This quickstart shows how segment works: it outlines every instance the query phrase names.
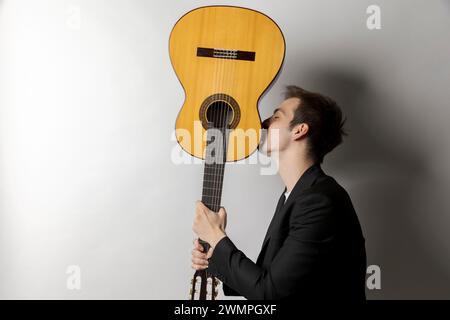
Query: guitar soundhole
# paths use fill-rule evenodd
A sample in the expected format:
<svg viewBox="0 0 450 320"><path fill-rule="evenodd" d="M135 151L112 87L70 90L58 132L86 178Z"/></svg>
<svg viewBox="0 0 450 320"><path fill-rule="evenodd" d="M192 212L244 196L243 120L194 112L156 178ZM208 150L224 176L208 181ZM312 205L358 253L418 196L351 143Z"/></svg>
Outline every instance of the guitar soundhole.
<svg viewBox="0 0 450 320"><path fill-rule="evenodd" d="M231 96L224 94L214 94L206 99L203 103L200 109L199 115L202 125L205 130L212 127L217 128L222 128L235 129L240 119L240 111L239 107L237 103ZM211 124L208 127L208 122Z"/></svg>
<svg viewBox="0 0 450 320"><path fill-rule="evenodd" d="M220 101L216 101L210 105L207 109L206 114L206 120L211 123L212 127L217 128L227 128L231 123L233 116L233 109L226 102Z"/></svg>

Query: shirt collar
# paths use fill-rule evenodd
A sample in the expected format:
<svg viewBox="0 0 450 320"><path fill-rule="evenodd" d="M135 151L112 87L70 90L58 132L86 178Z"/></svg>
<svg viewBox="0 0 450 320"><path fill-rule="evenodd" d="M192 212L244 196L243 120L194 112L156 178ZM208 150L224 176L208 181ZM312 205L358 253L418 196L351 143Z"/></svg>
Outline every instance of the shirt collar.
<svg viewBox="0 0 450 320"><path fill-rule="evenodd" d="M286 195L286 197L292 194L292 195L296 195L298 194L305 189L306 189L313 185L318 176L324 173L319 163L316 163L312 165L306 170L304 172L298 180L291 191L291 192ZM283 192L285 193L287 192L287 188L285 187Z"/></svg>

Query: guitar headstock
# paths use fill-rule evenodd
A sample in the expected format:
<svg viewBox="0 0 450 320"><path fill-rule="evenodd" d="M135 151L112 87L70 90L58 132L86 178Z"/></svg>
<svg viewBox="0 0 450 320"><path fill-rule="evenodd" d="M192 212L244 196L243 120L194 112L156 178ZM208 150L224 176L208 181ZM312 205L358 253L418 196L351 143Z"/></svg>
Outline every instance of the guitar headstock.
<svg viewBox="0 0 450 320"><path fill-rule="evenodd" d="M221 282L216 278L205 270L197 270L191 280L191 286L189 294L189 300L216 300L218 293L218 287Z"/></svg>

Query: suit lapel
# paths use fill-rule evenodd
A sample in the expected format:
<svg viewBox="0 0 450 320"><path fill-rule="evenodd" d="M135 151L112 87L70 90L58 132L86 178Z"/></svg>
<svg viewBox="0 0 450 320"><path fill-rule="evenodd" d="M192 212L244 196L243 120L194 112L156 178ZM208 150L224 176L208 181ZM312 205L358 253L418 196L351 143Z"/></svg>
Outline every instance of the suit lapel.
<svg viewBox="0 0 450 320"><path fill-rule="evenodd" d="M267 232L263 242L263 247L264 245L264 244L267 240L270 234L271 227L273 227L275 219L276 219L277 215L277 213L281 210L284 205L285 201L285 197L284 193L286 192L286 188L285 188L279 199L275 212L273 216Z"/></svg>
<svg viewBox="0 0 450 320"><path fill-rule="evenodd" d="M300 194L304 190L312 186L319 175L324 174L319 164L318 163L311 166L304 172L295 185L290 194L286 202L284 204L284 193L287 189L285 188L278 202L276 210L268 229L262 245L261 253L265 252L265 247L269 240L274 230L274 226L279 224L283 217L290 205ZM261 257L261 254L260 255L258 259L259 261Z"/></svg>

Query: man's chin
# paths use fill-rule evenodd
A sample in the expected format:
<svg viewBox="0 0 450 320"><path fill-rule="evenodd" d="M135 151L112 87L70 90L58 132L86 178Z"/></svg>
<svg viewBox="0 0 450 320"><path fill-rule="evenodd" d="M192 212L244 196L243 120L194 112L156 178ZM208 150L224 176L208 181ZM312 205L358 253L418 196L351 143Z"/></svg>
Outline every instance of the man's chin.
<svg viewBox="0 0 450 320"><path fill-rule="evenodd" d="M268 150L266 145L259 145L258 147L258 151L262 154L269 157L271 156L271 150Z"/></svg>

